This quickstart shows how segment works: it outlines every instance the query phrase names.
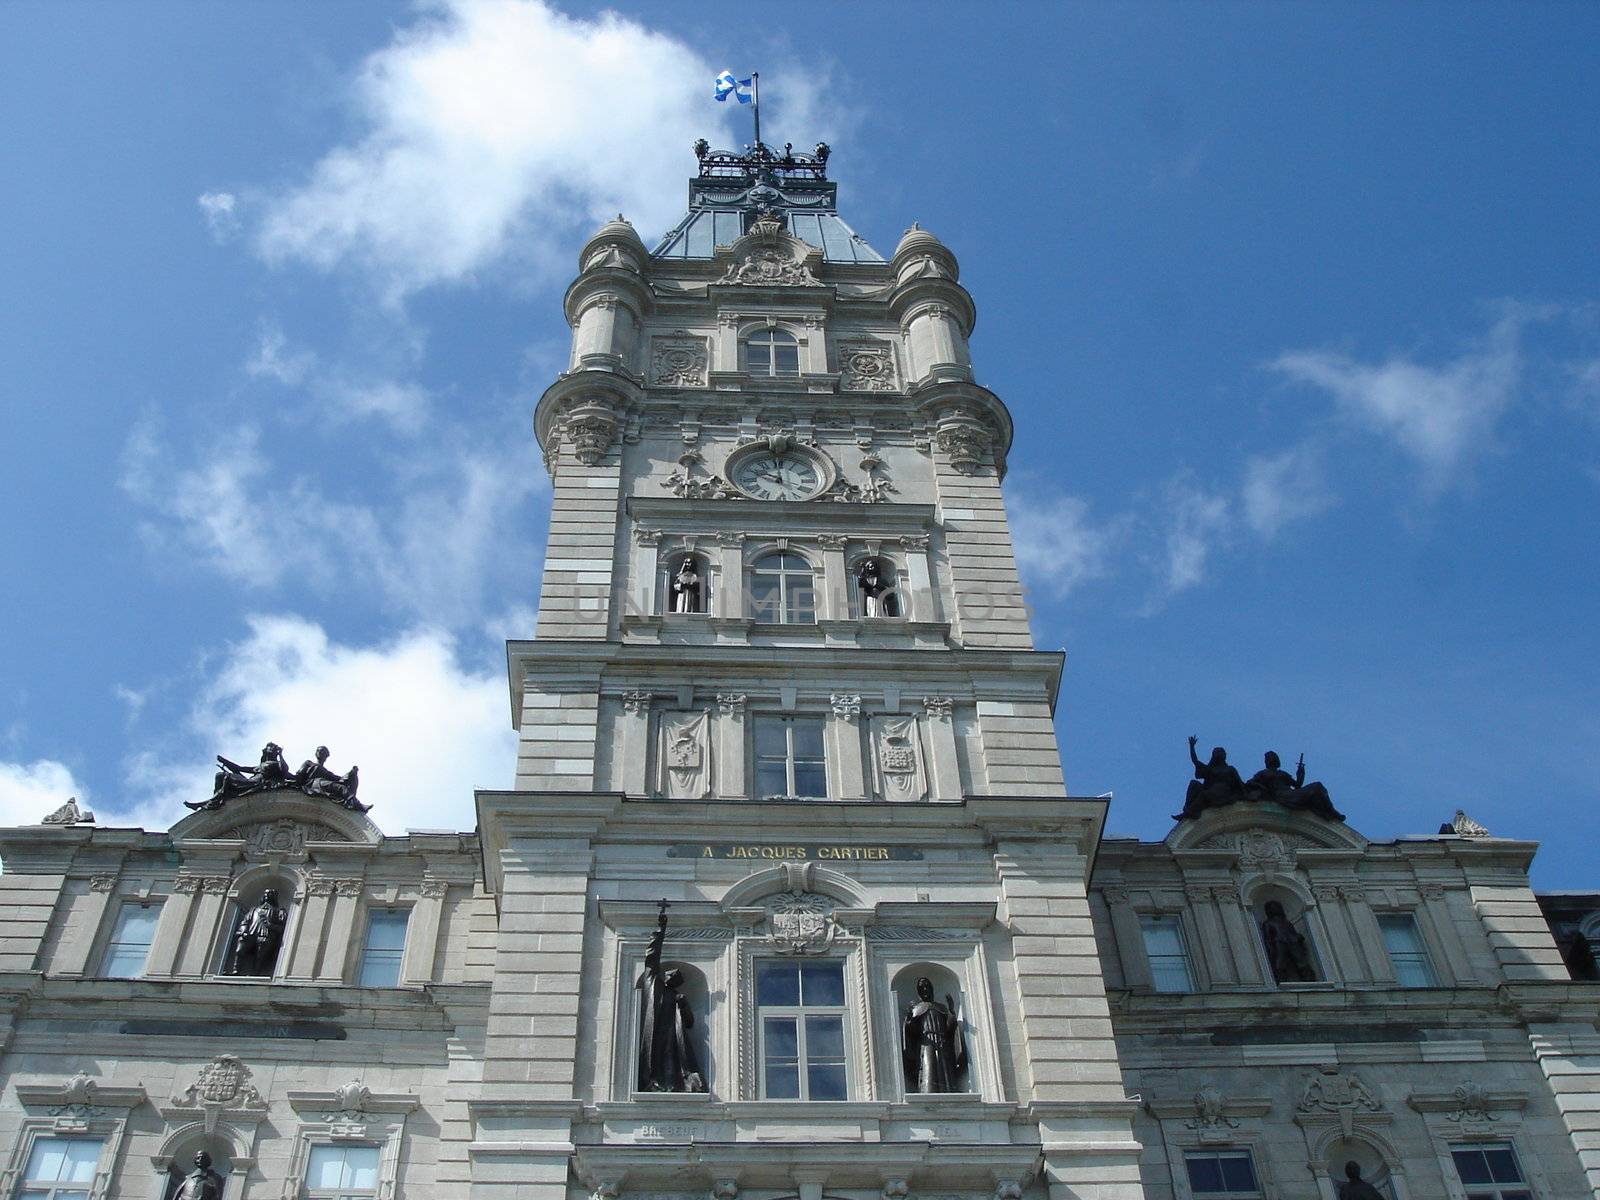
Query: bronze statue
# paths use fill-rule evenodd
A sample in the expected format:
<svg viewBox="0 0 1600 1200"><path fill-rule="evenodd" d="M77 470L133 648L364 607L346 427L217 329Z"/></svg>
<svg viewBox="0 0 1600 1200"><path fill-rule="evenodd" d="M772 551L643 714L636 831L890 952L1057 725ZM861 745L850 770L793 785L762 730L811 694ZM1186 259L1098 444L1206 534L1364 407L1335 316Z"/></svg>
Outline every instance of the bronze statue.
<svg viewBox="0 0 1600 1200"><path fill-rule="evenodd" d="M195 1170L186 1177L172 1196L172 1200L221 1200L225 1182L222 1176L212 1169L212 1158L208 1152L201 1150L194 1155Z"/></svg>
<svg viewBox="0 0 1600 1200"><path fill-rule="evenodd" d="M1362 1178L1360 1165L1354 1161L1347 1161L1344 1168L1347 1180L1338 1185L1337 1200L1388 1200L1376 1187Z"/></svg>
<svg viewBox="0 0 1600 1200"><path fill-rule="evenodd" d="M1287 917L1281 902L1272 899L1264 905L1265 918L1260 927L1268 960L1276 982L1308 982L1317 979L1308 942Z"/></svg>
<svg viewBox="0 0 1600 1200"><path fill-rule="evenodd" d="M701 578L695 567L695 562L692 555L684 558L677 572L671 580L672 599L671 608L672 613L699 613L703 611L702 604L703 589Z"/></svg>
<svg viewBox="0 0 1600 1200"><path fill-rule="evenodd" d="M286 910L279 906L277 889L267 888L258 903L242 915L234 935L229 974L237 976L270 977L273 972L287 920Z"/></svg>
<svg viewBox="0 0 1600 1200"><path fill-rule="evenodd" d="M884 578L882 567L876 558L867 558L859 565L857 583L862 595L862 614L867 617L898 616L898 607L893 585Z"/></svg>
<svg viewBox="0 0 1600 1200"><path fill-rule="evenodd" d="M358 767L354 766L342 777L324 766L330 752L326 746L318 746L316 752L315 759L304 762L292 781L307 795L331 799L345 807L360 812L365 812L370 806L360 804L355 798L359 782Z"/></svg>
<svg viewBox="0 0 1600 1200"><path fill-rule="evenodd" d="M1264 756L1264 768L1256 773L1244 786L1250 800L1270 800L1287 808L1303 810L1332 821L1341 821L1345 818L1333 807L1326 787L1320 782L1305 783L1304 754L1300 756L1296 771L1292 776L1281 767L1281 760L1275 752L1268 750Z"/></svg>
<svg viewBox="0 0 1600 1200"><path fill-rule="evenodd" d="M686 999L681 992L683 977L680 969L662 970L663 949L667 926L667 900L660 901L657 929L652 935L645 957L645 971L636 984L641 992L641 1030L637 1089L642 1092L703 1092L707 1090L688 1032L693 1027L694 1019Z"/></svg>
<svg viewBox="0 0 1600 1200"><path fill-rule="evenodd" d="M1174 816L1175 821L1195 818L1208 808L1228 805L1245 799L1244 785L1237 770L1227 762L1225 748L1214 747L1208 762L1201 762L1196 753L1197 736L1191 735L1188 739L1189 752L1195 777L1188 785L1183 810Z"/></svg>
<svg viewBox="0 0 1600 1200"><path fill-rule="evenodd" d="M935 1000L932 981L924 976L916 981L917 1001L908 1008L903 1021L903 1065L907 1091L921 1094L961 1092L960 1080L967 1066L966 1050L954 999L947 994L945 1005Z"/></svg>
<svg viewBox="0 0 1600 1200"><path fill-rule="evenodd" d="M184 802L186 807L194 810L219 808L227 799L270 789L292 786L293 780L281 749L276 743L268 742L262 751L259 764L254 768L241 765L218 755L216 759L220 768L214 776L214 794L206 801Z"/></svg>

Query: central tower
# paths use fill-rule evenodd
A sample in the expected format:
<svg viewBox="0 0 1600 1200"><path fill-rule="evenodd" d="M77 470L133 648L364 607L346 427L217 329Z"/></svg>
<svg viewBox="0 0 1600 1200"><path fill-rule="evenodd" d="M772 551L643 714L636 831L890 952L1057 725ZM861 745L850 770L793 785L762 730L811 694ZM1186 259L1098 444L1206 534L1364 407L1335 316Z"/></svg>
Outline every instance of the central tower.
<svg viewBox="0 0 1600 1200"><path fill-rule="evenodd" d="M701 141L686 217L651 251L619 216L588 240L564 305L574 335L569 367L538 401L534 427L555 487L536 638L508 646L519 742L516 791L478 794L487 883L500 912L484 1080L471 1112L473 1197L551 1194L891 1200L909 1196L1127 1198L1143 1194L1085 894L1105 802L1066 797L1052 720L1062 656L1033 650L999 490L1012 433L1006 406L975 381L967 349L976 314L949 249L913 225L887 261L840 218L825 144L811 154L713 151ZM651 1071L660 980L674 969L696 1080L662 1083ZM670 902L665 942L655 937L660 898Z"/></svg>

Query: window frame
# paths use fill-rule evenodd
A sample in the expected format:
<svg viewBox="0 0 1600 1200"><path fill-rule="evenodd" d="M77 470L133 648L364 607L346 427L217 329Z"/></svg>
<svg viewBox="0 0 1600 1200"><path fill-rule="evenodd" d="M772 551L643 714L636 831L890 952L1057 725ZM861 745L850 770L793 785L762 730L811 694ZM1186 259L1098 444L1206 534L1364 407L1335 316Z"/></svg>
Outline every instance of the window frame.
<svg viewBox="0 0 1600 1200"><path fill-rule="evenodd" d="M1158 911L1137 913L1141 936L1141 941L1151 979L1151 990L1156 993L1174 995L1189 994L1199 991L1193 956L1190 950L1182 914L1177 912ZM1158 955L1152 952L1149 935L1151 927L1157 924L1171 925L1179 946L1179 955ZM1188 987L1181 989L1165 988L1159 985L1158 957L1164 959L1179 958Z"/></svg>
<svg viewBox="0 0 1600 1200"><path fill-rule="evenodd" d="M1410 910L1379 911L1375 915L1385 955L1398 986L1404 988L1427 988L1440 986L1440 977L1416 913ZM1388 931L1389 927L1398 927L1401 921L1408 927L1415 949L1397 958L1395 949L1389 944ZM1407 982L1402 971L1402 963L1412 967L1420 966L1424 982Z"/></svg>
<svg viewBox="0 0 1600 1200"><path fill-rule="evenodd" d="M739 338L738 349L739 370L749 376L765 379L798 379L802 376L801 353L801 339L790 330L775 325L759 327L744 334ZM781 346L794 349L794 371L779 371L777 349ZM757 370L751 350L757 346L762 347L766 361L765 369Z"/></svg>
<svg viewBox="0 0 1600 1200"><path fill-rule="evenodd" d="M394 904L390 905L369 905L366 910L366 918L360 950L356 960L355 981L356 986L378 988L392 988L401 986L405 977L405 963L414 912L412 905ZM381 916L388 917L397 914L402 917L400 946L398 950L376 949L371 945L371 935L374 928L374 918ZM386 956L384 961L389 961L388 956L393 954L394 980L389 983L368 983L365 978L368 965L368 955L378 953Z"/></svg>
<svg viewBox="0 0 1600 1200"><path fill-rule="evenodd" d="M363 1139L349 1141L339 1140L315 1141L308 1146L304 1170L301 1175L299 1196L304 1200L376 1200L383 1192L384 1145L380 1142ZM373 1184L372 1188L313 1188L309 1181L312 1166L318 1152L335 1150L345 1153L355 1149L370 1150L373 1156Z"/></svg>
<svg viewBox="0 0 1600 1200"><path fill-rule="evenodd" d="M32 1193L42 1200L55 1200L63 1196L79 1195L92 1198L99 1194L98 1187L102 1180L108 1136L87 1131L66 1131L51 1129L41 1131L27 1141L24 1153L20 1156L15 1179L5 1195L19 1197ZM28 1165L36 1151L44 1142L93 1143L97 1145L91 1178L85 1181L33 1180L28 1176Z"/></svg>
<svg viewBox="0 0 1600 1200"><path fill-rule="evenodd" d="M1190 1196L1197 1200L1263 1200L1267 1194L1264 1187L1262 1174L1255 1162L1253 1150L1249 1146L1229 1145L1215 1146L1184 1146L1181 1153L1184 1167L1183 1182ZM1219 1160L1225 1157L1242 1157L1248 1165L1255 1185L1251 1190L1228 1189L1200 1191L1195 1188L1190 1170L1190 1160L1203 1158Z"/></svg>
<svg viewBox="0 0 1600 1200"><path fill-rule="evenodd" d="M143 978L148 967L149 956L155 940L163 902L155 899L141 900L130 897L121 901L113 918L107 940L101 949L98 974L99 978L136 979ZM139 944L119 941L118 935L125 917L133 910L150 911L154 915L149 929L150 939L143 944L143 955L136 970L126 973L113 973L111 969L113 960L121 946L133 946Z"/></svg>
<svg viewBox="0 0 1600 1200"><path fill-rule="evenodd" d="M790 547L767 548L751 560L747 576L748 617L756 624L795 626L816 626L819 620L819 586L816 565L798 551ZM757 601L755 581L757 576L771 576L778 580L776 612L769 614L763 613ZM808 616L791 619L791 596L800 586L790 581L804 578L804 589L809 595ZM761 564L772 559L784 559L791 556L804 566L781 566L765 571Z"/></svg>
<svg viewBox="0 0 1600 1200"><path fill-rule="evenodd" d="M1535 1200L1540 1195L1531 1181L1513 1140L1508 1138L1494 1140L1446 1142L1449 1159L1462 1195L1468 1200ZM1503 1150L1510 1155L1519 1177L1517 1181L1501 1181L1484 1184L1468 1184L1462 1176L1456 1154L1482 1154L1490 1150Z"/></svg>
<svg viewBox="0 0 1600 1200"><path fill-rule="evenodd" d="M829 764L827 719L820 713L755 712L750 716L750 797L757 800L784 799L826 800L831 798L834 773ZM784 765L786 790L781 793L770 793L759 788L762 762L776 762L775 757L762 755L760 748L760 728L764 722L779 722L783 728L785 747ZM795 747L795 724L800 721L815 722L822 750L820 759L798 758ZM820 794L801 793L796 789L798 764L820 762L823 778L823 788Z"/></svg>
<svg viewBox="0 0 1600 1200"><path fill-rule="evenodd" d="M848 961L842 956L833 955L805 958L754 955L750 962L753 1009L755 1068L753 1075L757 1099L782 1103L847 1103L856 1098L856 1054L852 1054L854 1042L854 1024L851 1013L851 974ZM792 1005L762 1005L759 1000L761 970L765 965L792 967L798 972L807 965L834 964L839 972L842 999L838 1005L808 1005L802 991L799 1003ZM807 1054L807 1019L835 1017L839 1019L841 1046L839 1065L843 1074L844 1096L836 1099L814 1100L810 1097L809 1067L812 1060ZM795 1025L797 1096L773 1097L768 1095L768 1059L766 1051L766 1026L768 1018L793 1020Z"/></svg>

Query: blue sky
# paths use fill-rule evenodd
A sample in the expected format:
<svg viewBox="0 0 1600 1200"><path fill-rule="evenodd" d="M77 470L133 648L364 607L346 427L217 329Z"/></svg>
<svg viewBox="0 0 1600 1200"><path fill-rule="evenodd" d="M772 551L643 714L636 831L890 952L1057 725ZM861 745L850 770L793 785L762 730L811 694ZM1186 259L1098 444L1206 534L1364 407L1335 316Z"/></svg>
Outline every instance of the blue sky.
<svg viewBox="0 0 1600 1200"><path fill-rule="evenodd" d="M761 69L768 141L831 140L846 218L885 253L914 218L954 248L981 313L973 347L980 378L1011 405L1020 433L1006 486L1041 647L1069 650L1058 720L1069 786L1077 793L1113 791L1112 830L1160 838L1184 791L1188 733L1251 766L1265 749L1298 755L1368 837L1431 832L1460 806L1498 833L1542 840L1537 885L1598 886L1590 831L1600 778L1596 518L1600 503L1600 307L1594 213L1600 210L1600 10L1592 5L891 5L547 7L508 1L428 5L0 5L0 131L5 157L0 505L0 820L32 821L74 791L105 818L166 825L208 777L212 754L249 757L269 735L297 759L325 740L339 769L355 760L385 828L471 826L471 787L507 785L512 762L502 640L530 633L549 490L529 433L531 407L566 353L559 299L586 231L621 209L651 238L681 212L695 135L726 145L749 135L708 90L718 69Z"/></svg>

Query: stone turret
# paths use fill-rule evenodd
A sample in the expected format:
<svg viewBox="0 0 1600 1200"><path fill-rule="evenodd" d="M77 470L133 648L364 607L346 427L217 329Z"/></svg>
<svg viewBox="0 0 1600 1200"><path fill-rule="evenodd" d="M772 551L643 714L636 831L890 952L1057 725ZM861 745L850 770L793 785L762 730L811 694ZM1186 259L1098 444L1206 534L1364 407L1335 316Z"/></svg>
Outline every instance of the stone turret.
<svg viewBox="0 0 1600 1200"><path fill-rule="evenodd" d="M651 296L644 272L649 255L633 226L620 216L602 226L583 247L579 257L580 273L565 296L565 314L574 331L571 364L573 370L609 370L628 374L634 370L640 323L651 308Z"/></svg>
<svg viewBox="0 0 1600 1200"><path fill-rule="evenodd" d="M891 262L895 281L890 302L891 311L905 332L912 386L925 382L971 381L972 375L968 341L976 320L975 304L959 282L959 268L955 256L933 234L914 225L902 237Z"/></svg>

